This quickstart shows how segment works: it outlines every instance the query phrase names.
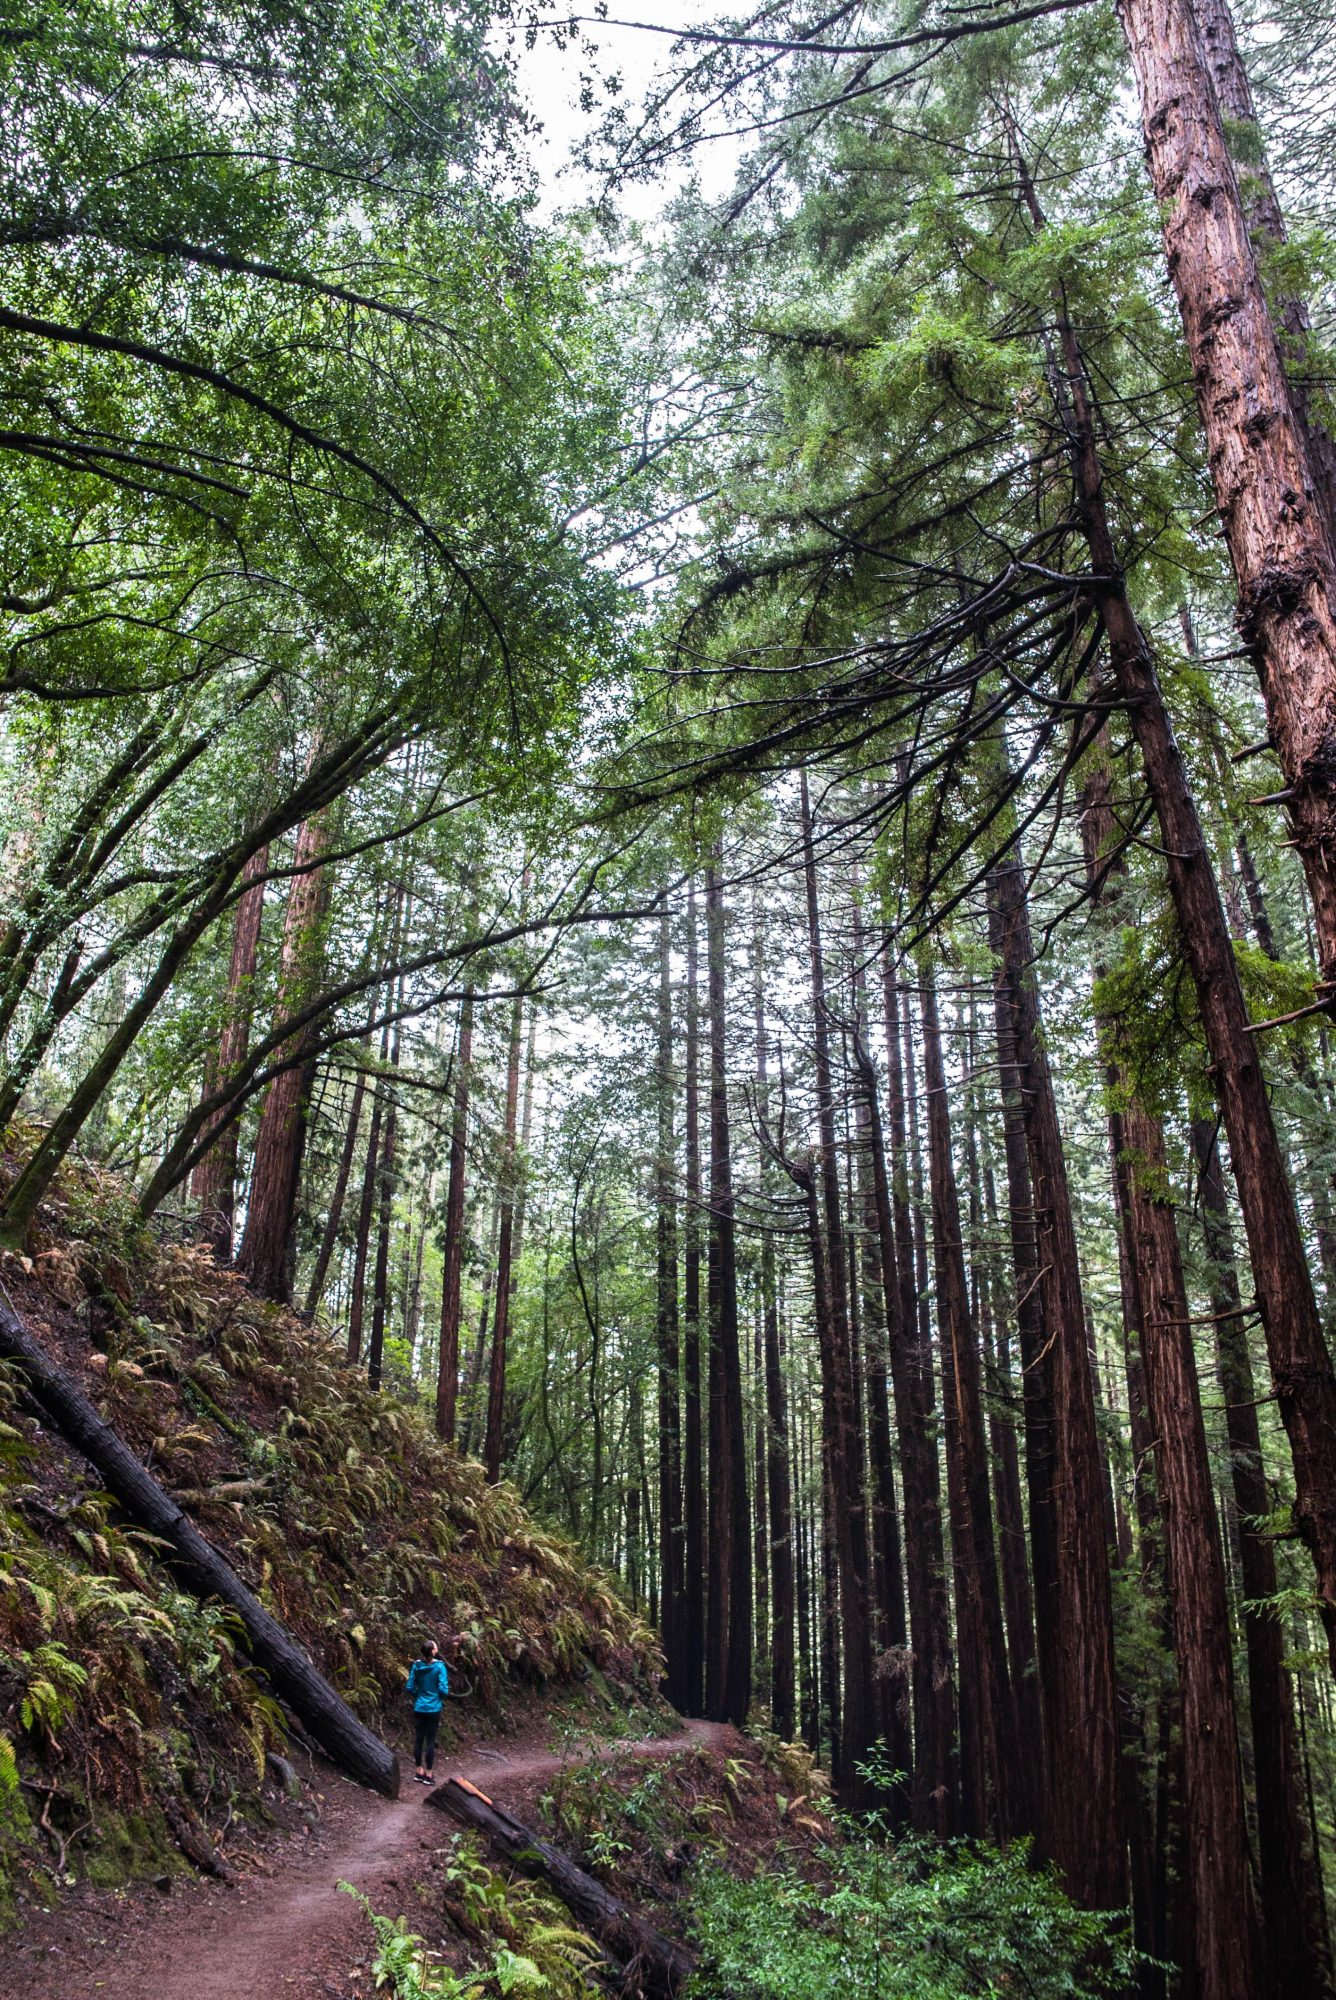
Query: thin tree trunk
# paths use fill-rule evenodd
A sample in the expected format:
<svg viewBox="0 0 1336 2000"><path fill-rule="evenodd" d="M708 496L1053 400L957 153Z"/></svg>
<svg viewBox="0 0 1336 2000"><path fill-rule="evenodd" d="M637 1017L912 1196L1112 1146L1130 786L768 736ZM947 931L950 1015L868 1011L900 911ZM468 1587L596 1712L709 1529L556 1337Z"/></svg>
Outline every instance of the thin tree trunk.
<svg viewBox="0 0 1336 2000"><path fill-rule="evenodd" d="M391 1077L388 1081L377 1189L378 1215L377 1246L373 1285L372 1323L368 1351L368 1386L377 1391L382 1387L384 1342L390 1301L389 1256L397 1172L398 1107L394 1077L400 1066L401 1044L400 1024L396 1018L391 1041L390 1060ZM401 973L396 987L396 1007L402 1009L405 982Z"/></svg>
<svg viewBox="0 0 1336 2000"><path fill-rule="evenodd" d="M658 1123L656 1173L656 1306L658 1410L660 1624L666 1668L666 1696L679 1709L685 1705L688 1685L683 1648L682 1598L685 1554L682 1511L681 1427L678 1297L677 1215L674 1182L671 947L670 917L666 902L660 915L657 1056Z"/></svg>
<svg viewBox="0 0 1336 2000"><path fill-rule="evenodd" d="M453 1100L442 1268L442 1294L435 1413L436 1433L451 1444L455 1439L459 1375L462 1280L465 1228L468 1126L472 1076L474 993L470 983L460 1001Z"/></svg>
<svg viewBox="0 0 1336 2000"><path fill-rule="evenodd" d="M523 996L517 994L513 1003L507 1065L505 1118L500 1175L500 1214L484 1457L484 1464L488 1483L497 1484L501 1476L507 1352L513 1271L513 1243L520 1165L516 1149L523 1018Z"/></svg>
<svg viewBox="0 0 1336 2000"><path fill-rule="evenodd" d="M912 1653L915 1757L912 1806L915 1829L945 1837L954 1830L957 1785L954 1748L956 1708L936 1426L935 1384L930 1340L920 1305L927 1287L919 1280L915 1222L910 1205L911 1179L906 1118L906 1072L909 1078L915 1180L921 1198L911 1024L907 1003L901 1020L901 998L889 947L883 947L882 964L892 1175L886 1194L892 1221L897 1300L886 1302L904 1498ZM889 1276L881 1192L877 1189L884 1287Z"/></svg>
<svg viewBox="0 0 1336 2000"><path fill-rule="evenodd" d="M746 1437L739 1341L734 1205L727 1081L725 915L716 857L706 876L711 1077L710 1100L710 1313L712 1441L714 1436L714 1359L718 1360L720 1459L711 1458L711 1494L720 1496L718 1532L711 1542L711 1577L717 1568L724 1586L719 1594L719 1628L711 1633L709 1663L722 1665L718 1713L721 1720L744 1724L750 1706L752 1642L752 1585Z"/></svg>
<svg viewBox="0 0 1336 2000"><path fill-rule="evenodd" d="M921 993L933 1230L947 1432L948 1475L955 1471L958 1491L952 1505L957 1618L962 1664L961 1713L963 1742L978 1742L977 1764L966 1797L974 1809L974 1824L966 1822L965 1832L977 1834L990 1827L1004 1837L1015 1830L1016 1775L1013 1760L1015 1739L994 1537L978 1346L970 1315L958 1193L952 1156L947 1091L935 990L931 976L924 976ZM966 1684L966 1664L977 1678L973 1692Z"/></svg>
<svg viewBox="0 0 1336 2000"><path fill-rule="evenodd" d="M897 1824L908 1823L913 1795L913 1765L911 1675L905 1604L906 1551L902 1548L900 1511L896 1495L890 1409L890 1356L900 1300L892 1217L882 1138L877 1076L864 1039L867 1010L864 937L856 894L853 906L854 1012L850 1045L854 1068L860 1081L855 1107L867 1332L863 1343L871 1479L870 1494L874 1595L878 1622L874 1645L879 1656L874 1681L879 1735L884 1739L890 1768L902 1775L892 1795L892 1817Z"/></svg>
<svg viewBox="0 0 1336 2000"><path fill-rule="evenodd" d="M372 1108L359 1204L350 1299L347 1344L347 1361L354 1366L360 1365L365 1314L366 1279L377 1194L385 1088L383 1077L389 1050L389 1024L387 1019L382 1026L379 1050L379 1074L373 1089Z"/></svg>
<svg viewBox="0 0 1336 2000"><path fill-rule="evenodd" d="M360 1127L366 1080L365 1071L359 1068L349 1111L344 1141L325 1225L302 1314L308 1321L313 1320L322 1298L342 1219Z"/></svg>
<svg viewBox="0 0 1336 2000"><path fill-rule="evenodd" d="M683 1321L684 1346L684 1497L685 1565L682 1618L685 1712L700 1715L704 1707L706 1545L705 1541L705 1476L703 1443L700 1326L701 1284L700 1250L701 1168L699 1113L699 977L696 891L694 877L688 885L685 1083L685 1219Z"/></svg>

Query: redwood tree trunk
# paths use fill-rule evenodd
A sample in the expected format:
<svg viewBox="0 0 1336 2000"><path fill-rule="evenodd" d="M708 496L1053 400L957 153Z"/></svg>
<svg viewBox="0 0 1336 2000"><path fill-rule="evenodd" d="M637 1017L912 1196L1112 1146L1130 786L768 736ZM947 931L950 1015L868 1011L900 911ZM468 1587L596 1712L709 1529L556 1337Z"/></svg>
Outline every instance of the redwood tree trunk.
<svg viewBox="0 0 1336 2000"><path fill-rule="evenodd" d="M204 1099L224 1085L246 1055L252 1010L251 986L257 966L269 849L267 844L248 859L240 880L247 885L236 905L232 949L227 985L227 1009L219 1045L205 1064ZM209 1243L220 1262L228 1262L232 1256L239 1135L237 1124L220 1113L213 1123L222 1127L213 1149L197 1162L189 1189L199 1209L203 1239Z"/></svg>
<svg viewBox="0 0 1336 2000"><path fill-rule="evenodd" d="M307 1063L294 1064L274 1078L265 1094L253 1160L246 1224L236 1263L260 1294L290 1304L295 1273L294 1225L311 1077ZM319 860L329 840L322 820L309 820L298 830L283 933L277 1011L279 1023L306 1004L319 978L320 929L325 899L324 870ZM284 1044L285 1059L296 1052Z"/></svg>
<svg viewBox="0 0 1336 2000"><path fill-rule="evenodd" d="M1262 1072L1217 885L1180 753L1169 723L1147 641L1131 608L1105 511L1102 482L1081 355L1068 322L1060 325L1072 411L1073 464L1095 579L1091 587L1106 628L1116 688L1126 703L1158 823L1171 894L1195 987L1216 1088L1222 1106L1279 1411L1292 1447L1296 1488L1295 1523L1313 1556L1329 1651L1336 1664L1336 1378L1327 1352L1298 1218Z"/></svg>
<svg viewBox="0 0 1336 2000"><path fill-rule="evenodd" d="M1202 34L1191 0L1121 0L1120 10L1140 97L1146 152L1191 364L1217 502L1238 583L1240 632L1255 655L1272 738L1287 778L1292 829L1312 896L1325 998L1336 1008L1336 559L1302 424L1287 383L1278 333L1265 296Z"/></svg>
<svg viewBox="0 0 1336 2000"><path fill-rule="evenodd" d="M1179 1684L1186 1815L1184 1832L1186 1872L1191 1894L1196 1967L1201 2000L1253 2000L1256 1993L1254 1925L1232 1670L1232 1641L1224 1567L1163 1130L1134 1094L1120 1090L1121 1079L1110 1061L1111 1082L1124 1098L1121 1123L1127 1249L1135 1271L1145 1379L1154 1439L1156 1486L1164 1532L1164 1554ZM1083 821L1088 875L1096 881L1113 832L1107 772L1100 769L1088 783Z"/></svg>
<svg viewBox="0 0 1336 2000"><path fill-rule="evenodd" d="M1292 1687L1284 1662L1283 1625L1263 1607L1278 1592L1274 1546L1258 1526L1272 1510L1263 1464L1255 1383L1242 1298L1237 1278L1225 1185L1214 1123L1194 1119L1192 1131L1208 1257L1218 1370L1230 1456L1230 1484L1238 1535L1242 1619L1247 1655L1259 1869L1265 1948L1272 1989L1276 1995L1331 1992L1331 1972L1324 1947L1320 1888L1304 1842L1300 1814L1301 1784Z"/></svg>
<svg viewBox="0 0 1336 2000"><path fill-rule="evenodd" d="M1122 1823L1109 1552L1105 1540L1102 1459L1097 1429L1076 1238L1053 1084L1046 1055L1033 969L1034 956L1020 860L1014 853L994 882L993 939L1004 972L997 985L1000 1039L1008 1052L1026 1135L1047 1378L1026 1415L1039 1433L1030 1449L1041 1466L1040 1501L1050 1466L1051 1523L1032 1519L1041 1672L1044 1686L1052 1852L1076 1901L1089 1908L1110 1909L1126 1902L1126 1857ZM1028 1317L1020 1321L1023 1343L1038 1331Z"/></svg>

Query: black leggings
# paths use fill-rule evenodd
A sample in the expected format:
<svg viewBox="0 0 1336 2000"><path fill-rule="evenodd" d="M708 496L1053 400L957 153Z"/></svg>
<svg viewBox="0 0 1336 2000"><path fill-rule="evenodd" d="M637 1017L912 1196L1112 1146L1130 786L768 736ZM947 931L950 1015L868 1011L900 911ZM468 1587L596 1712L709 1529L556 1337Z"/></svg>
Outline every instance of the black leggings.
<svg viewBox="0 0 1336 2000"><path fill-rule="evenodd" d="M436 1741L442 1714L438 1711L434 1713L415 1712L415 1764L430 1771L434 1765Z"/></svg>

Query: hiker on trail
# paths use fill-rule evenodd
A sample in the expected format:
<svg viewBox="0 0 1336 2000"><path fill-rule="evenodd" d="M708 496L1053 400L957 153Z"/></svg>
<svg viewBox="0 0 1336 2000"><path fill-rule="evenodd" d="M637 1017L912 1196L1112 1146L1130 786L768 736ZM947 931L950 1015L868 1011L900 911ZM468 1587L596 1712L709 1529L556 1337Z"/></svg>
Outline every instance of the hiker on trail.
<svg viewBox="0 0 1336 2000"><path fill-rule="evenodd" d="M436 1740L445 1699L449 1689L448 1673L435 1641L426 1638L409 1672L405 1690L412 1699L415 1728L415 1781L425 1785L432 1785Z"/></svg>

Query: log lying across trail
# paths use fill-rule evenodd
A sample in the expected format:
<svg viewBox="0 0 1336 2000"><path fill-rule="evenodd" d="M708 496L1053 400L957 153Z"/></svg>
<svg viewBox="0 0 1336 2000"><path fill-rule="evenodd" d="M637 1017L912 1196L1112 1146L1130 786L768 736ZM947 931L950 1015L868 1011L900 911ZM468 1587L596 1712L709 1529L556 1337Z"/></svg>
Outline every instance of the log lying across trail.
<svg viewBox="0 0 1336 2000"><path fill-rule="evenodd" d="M522 1871L546 1883L581 1922L625 1968L624 1994L646 1996L646 2000L676 2000L697 1968L696 1955L646 1924L591 1876L465 1780L451 1777L429 1794L429 1802L485 1834L495 1849Z"/></svg>
<svg viewBox="0 0 1336 2000"><path fill-rule="evenodd" d="M132 1519L168 1544L172 1568L200 1595L217 1597L238 1612L245 1628L252 1658L316 1743L349 1774L391 1798L399 1796L400 1776L397 1756L356 1717L282 1625L262 1605L86 1397L71 1377L51 1360L20 1319L0 1287L0 1357L17 1363L29 1390L56 1431L90 1463L114 1498Z"/></svg>

